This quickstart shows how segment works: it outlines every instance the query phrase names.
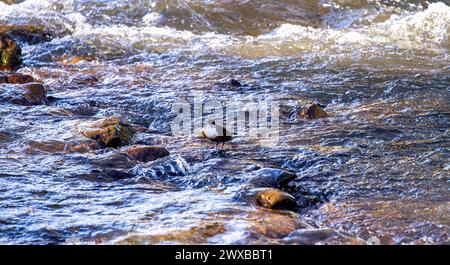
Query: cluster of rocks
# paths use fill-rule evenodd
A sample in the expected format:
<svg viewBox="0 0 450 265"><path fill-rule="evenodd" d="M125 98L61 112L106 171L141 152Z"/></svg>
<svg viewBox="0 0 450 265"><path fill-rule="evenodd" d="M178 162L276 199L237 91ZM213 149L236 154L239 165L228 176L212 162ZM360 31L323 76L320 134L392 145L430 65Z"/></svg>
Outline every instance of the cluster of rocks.
<svg viewBox="0 0 450 265"><path fill-rule="evenodd" d="M252 173L248 182L249 188L249 193L243 196L250 195L249 200L260 206L271 209L286 210L291 210L295 209L297 205L296 198L292 195L284 191L288 184L296 178L296 174L282 169L270 168L262 168Z"/></svg>
<svg viewBox="0 0 450 265"><path fill-rule="evenodd" d="M3 101L10 102L14 104L25 105L33 105L46 104L47 97L45 86L29 75L17 73L14 72L18 70L22 62L22 51L19 42L34 43L50 40L50 35L44 29L36 26L28 25L0 25L0 97ZM10 4L17 1L7 1L6 3Z"/></svg>
<svg viewBox="0 0 450 265"><path fill-rule="evenodd" d="M252 229L259 235L263 235L272 238L282 238L290 243L307 243L312 244L323 241L332 242L355 242L360 243L360 241L351 241L354 239L345 236L336 231L329 229L325 230L321 229L316 229L302 221L295 212L296 208L305 206L304 198L297 198L288 192L292 189L289 183L295 180L297 176L295 173L283 169L273 168L262 168L251 172L248 181L242 190L237 195L237 199L245 201L257 206L261 210L254 214L250 213L248 218L254 221L254 225ZM326 118L330 116L323 108L321 104L315 103L312 103L302 106L300 110L294 110L297 117L310 120L315 119ZM234 88L247 87L234 79L232 79L227 82L215 84L219 87ZM303 238L298 239L300 235L308 235Z"/></svg>
<svg viewBox="0 0 450 265"><path fill-rule="evenodd" d="M19 43L35 44L37 43L49 41L52 39L52 35L50 32L46 31L44 27L40 26L32 25L8 25L0 24L0 71L12 72L17 70L21 66L22 60L22 51ZM13 3L18 1L5 1L9 4Z"/></svg>
<svg viewBox="0 0 450 265"><path fill-rule="evenodd" d="M256 188L251 190L251 197L255 203L266 208L288 210L296 208L297 206L296 198L282 189L287 186L288 183L296 178L295 174L282 169L264 168L256 172L254 178L250 182L251 187ZM317 103L312 103L301 108L301 109L297 114L300 118L309 119L316 119L329 117L329 115L323 108L323 106ZM206 138L214 142L225 142L231 139L225 139L216 136L223 130L223 135L232 135L227 132L225 134L225 129L213 123L208 123L210 127L204 128L200 131L199 138ZM228 82L216 83L217 87L238 87L245 86L235 79L230 79ZM218 133L214 134L214 127Z"/></svg>
<svg viewBox="0 0 450 265"><path fill-rule="evenodd" d="M0 25L0 72L0 99L14 104L25 105L38 105L47 103L47 92L45 86L39 82L35 80L32 76L14 72L20 67L22 60L21 49L18 42L34 43L49 40L50 36L44 29L35 26L5 25ZM120 153L126 155L132 159L145 163L159 159L171 155L165 147L138 145L131 145L132 140L137 131L134 127L127 123L120 117L113 116L98 120L89 125L81 134L90 140L73 143L59 142L56 141L44 143L40 142L30 142L30 147L43 151L56 152L60 151L69 152L86 152L106 148L121 148Z"/></svg>
<svg viewBox="0 0 450 265"><path fill-rule="evenodd" d="M102 148L115 148L124 147L121 152L136 160L145 163L159 159L170 155L169 151L166 148L157 146L135 145L130 145L134 136L138 130L128 123L122 118L118 116L111 116L96 121L90 124L87 129L83 130L80 134L94 141Z"/></svg>
<svg viewBox="0 0 450 265"><path fill-rule="evenodd" d="M13 72L20 67L22 60L21 48L15 40L32 43L47 40L51 37L42 29L36 27L0 26L0 70L5 73L0 73L0 98L9 102L22 105L31 105L46 104L47 94L44 85L36 81L32 76ZM106 148L120 148L119 153L137 161L145 163L169 156L169 152L166 148L158 146L132 145L132 140L138 131L135 127L129 124L122 118L118 116L113 116L94 121L80 133L89 140L70 145L71 151L82 152ZM294 210L297 206L296 197L284 191L287 184L296 178L296 174L280 169L264 168L255 171L249 182L252 201L256 204L265 208L283 210ZM312 119L324 118L329 116L319 104L314 103L303 108L299 113L300 118ZM54 144L47 145L40 143L34 143L39 149L55 148ZM233 78L229 84L235 88L243 85ZM60 150L67 149L67 144L58 145Z"/></svg>
<svg viewBox="0 0 450 265"><path fill-rule="evenodd" d="M282 190L288 183L297 177L294 173L279 169L262 169L257 174L259 177L255 179L260 185L262 184L270 187L261 189L256 192L256 200L259 205L272 209L293 209L298 205L294 196ZM303 107L299 113L299 117L307 119L316 119L329 117L329 114L324 110L320 104L313 103Z"/></svg>

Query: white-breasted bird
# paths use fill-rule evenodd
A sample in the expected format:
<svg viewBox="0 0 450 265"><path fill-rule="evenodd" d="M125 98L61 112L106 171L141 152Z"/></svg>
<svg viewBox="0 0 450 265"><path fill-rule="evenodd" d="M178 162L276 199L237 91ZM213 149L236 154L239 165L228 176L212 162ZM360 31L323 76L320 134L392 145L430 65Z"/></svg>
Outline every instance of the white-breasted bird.
<svg viewBox="0 0 450 265"><path fill-rule="evenodd" d="M216 142L216 148L221 142L223 147L226 141L227 142L233 140L232 133L222 126L216 124L214 120L209 120L205 128L203 128L200 132L201 136L206 138L214 142Z"/></svg>

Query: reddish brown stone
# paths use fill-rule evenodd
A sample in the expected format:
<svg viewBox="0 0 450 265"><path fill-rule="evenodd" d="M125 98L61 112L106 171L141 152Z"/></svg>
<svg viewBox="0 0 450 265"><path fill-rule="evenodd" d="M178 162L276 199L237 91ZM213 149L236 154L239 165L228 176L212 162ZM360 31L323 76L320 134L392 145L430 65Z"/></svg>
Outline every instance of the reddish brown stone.
<svg viewBox="0 0 450 265"><path fill-rule="evenodd" d="M322 109L318 104L314 103L302 109L299 115L303 118L312 119L324 118L329 116L329 114Z"/></svg>
<svg viewBox="0 0 450 265"><path fill-rule="evenodd" d="M297 215L286 212L260 210L249 215L249 220L254 222L251 229L260 234L268 237L275 238L281 238L286 236L298 229L310 227L308 225L301 221Z"/></svg>
<svg viewBox="0 0 450 265"><path fill-rule="evenodd" d="M2 83L2 81L7 81L3 83L16 84L23 84L35 82L34 78L32 76L24 74L14 73L10 73L12 74L8 74L0 75L0 83Z"/></svg>
<svg viewBox="0 0 450 265"><path fill-rule="evenodd" d="M287 193L277 189L272 188L268 188L261 191L257 192L256 197L257 202L262 206L272 209L292 209L296 207L296 202L295 197Z"/></svg>
<svg viewBox="0 0 450 265"><path fill-rule="evenodd" d="M133 146L126 150L127 154L137 160L145 163L151 161L153 161L160 158L165 157L170 155L169 151L165 148L164 147L152 146Z"/></svg>

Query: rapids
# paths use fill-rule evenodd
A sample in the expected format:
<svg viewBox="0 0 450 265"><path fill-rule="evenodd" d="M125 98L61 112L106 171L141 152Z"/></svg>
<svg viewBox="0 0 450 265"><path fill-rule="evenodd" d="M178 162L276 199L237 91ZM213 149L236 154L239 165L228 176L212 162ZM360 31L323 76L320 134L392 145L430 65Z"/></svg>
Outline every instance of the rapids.
<svg viewBox="0 0 450 265"><path fill-rule="evenodd" d="M449 178L450 164L450 5L449 1L301 0L26 0L10 5L0 2L0 25L32 25L42 27L51 33L51 40L37 43L21 42L24 64L19 72L31 75L44 83L52 99L47 105L21 106L2 100L5 92L0 93L0 244L257 244L292 244L304 242L289 233L301 227L330 228L349 236L333 243L344 244L376 237L386 244L441 244L447 242L450 222ZM265 147L253 140L236 138L221 151L214 150L215 145L195 137L176 137L171 134L172 105L180 100L191 101L193 92L202 93L205 99L236 100L271 97L280 101L280 140L277 146ZM109 148L85 153L67 152L66 144L85 140L79 130L87 123L110 115L119 115L148 130L137 135L132 143L165 146L172 155L150 163L137 163L119 155L116 149ZM282 168L298 174L287 190L300 202L295 211L275 211L262 209L241 198L256 168ZM319 120L302 120L296 114L298 107L311 101L320 102L332 116ZM231 77L244 84L239 87L224 85ZM331 242L313 236L312 243L323 244Z"/></svg>

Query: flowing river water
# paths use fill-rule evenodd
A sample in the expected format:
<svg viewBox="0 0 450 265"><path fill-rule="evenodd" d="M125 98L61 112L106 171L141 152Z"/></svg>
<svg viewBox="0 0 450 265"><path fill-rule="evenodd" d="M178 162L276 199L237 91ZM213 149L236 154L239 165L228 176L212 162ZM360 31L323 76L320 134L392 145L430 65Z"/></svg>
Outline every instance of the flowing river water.
<svg viewBox="0 0 450 265"><path fill-rule="evenodd" d="M444 1L306 0L114 0L27 0L11 5L0 2L0 24L41 26L51 33L51 40L35 43L21 42L24 64L20 71L44 83L51 100L45 105L23 106L0 100L0 244L240 244L363 243L374 236L386 244L440 244L448 242L449 217L450 125L450 2ZM237 138L220 150L212 143L194 136L184 137L172 135L170 124L175 115L171 110L173 102L191 99L192 92L202 92L205 98L243 100L259 97L271 97L280 101L280 139L277 145L268 147L246 138ZM120 154L120 150L109 148L80 153L66 150L67 144L84 141L79 129L87 123L112 115L124 117L131 123L145 128L134 137L133 143L163 146L170 150L171 156L149 163L140 163ZM257 168L280 168L294 172L297 176L287 189L298 201L295 211L266 210L242 198ZM300 106L309 102L320 102L331 117L317 120L301 120L296 113ZM321 228L332 229L344 235L331 240ZM231 77L244 84L238 87L227 84Z"/></svg>

